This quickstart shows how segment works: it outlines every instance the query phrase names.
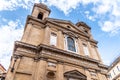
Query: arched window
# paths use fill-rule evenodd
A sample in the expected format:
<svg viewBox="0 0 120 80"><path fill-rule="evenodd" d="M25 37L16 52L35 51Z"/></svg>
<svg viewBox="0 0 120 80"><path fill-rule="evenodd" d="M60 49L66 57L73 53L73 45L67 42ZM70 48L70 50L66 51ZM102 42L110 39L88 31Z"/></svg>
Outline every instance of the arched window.
<svg viewBox="0 0 120 80"><path fill-rule="evenodd" d="M75 42L73 38L69 37L67 37L67 46L68 50L76 52L75 46Z"/></svg>
<svg viewBox="0 0 120 80"><path fill-rule="evenodd" d="M42 20L43 16L42 12L41 14L40 12L37 17L37 18Z"/></svg>

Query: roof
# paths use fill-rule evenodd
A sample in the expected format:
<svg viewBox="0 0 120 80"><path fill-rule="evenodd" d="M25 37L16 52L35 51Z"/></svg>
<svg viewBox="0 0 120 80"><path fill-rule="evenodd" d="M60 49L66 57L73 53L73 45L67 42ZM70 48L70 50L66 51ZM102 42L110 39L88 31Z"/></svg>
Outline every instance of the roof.
<svg viewBox="0 0 120 80"><path fill-rule="evenodd" d="M35 2L34 7L36 6L46 10L49 11L50 14L51 11L45 4L41 3L36 3Z"/></svg>
<svg viewBox="0 0 120 80"><path fill-rule="evenodd" d="M116 58L110 65L108 71L110 71L120 60L120 56Z"/></svg>
<svg viewBox="0 0 120 80"><path fill-rule="evenodd" d="M1 65L3 64L0 64L0 65L5 71L7 70Z"/></svg>
<svg viewBox="0 0 120 80"><path fill-rule="evenodd" d="M79 26L83 26L89 29L91 29L91 27L90 27L84 22L77 22L76 24L79 28Z"/></svg>

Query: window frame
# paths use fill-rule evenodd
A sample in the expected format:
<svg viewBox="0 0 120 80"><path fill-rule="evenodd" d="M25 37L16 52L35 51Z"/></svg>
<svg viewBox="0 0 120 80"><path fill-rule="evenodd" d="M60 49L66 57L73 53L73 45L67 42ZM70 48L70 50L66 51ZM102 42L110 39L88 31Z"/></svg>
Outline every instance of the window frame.
<svg viewBox="0 0 120 80"><path fill-rule="evenodd" d="M86 56L90 56L90 52L87 44L83 43L83 51L85 55ZM86 50L87 50L87 51L86 52Z"/></svg>
<svg viewBox="0 0 120 80"><path fill-rule="evenodd" d="M65 49L70 52L77 53L78 52L77 45L77 39L75 39L75 38L68 35L65 35ZM72 38L74 40L75 50L76 51L69 50L68 47L68 43L67 39L68 37Z"/></svg>
<svg viewBox="0 0 120 80"><path fill-rule="evenodd" d="M120 69L118 65L117 66L117 70L120 71Z"/></svg>
<svg viewBox="0 0 120 80"><path fill-rule="evenodd" d="M37 19L42 20L43 18L43 13L41 12L39 12L37 18Z"/></svg>
<svg viewBox="0 0 120 80"><path fill-rule="evenodd" d="M57 34L53 32L51 32L50 37L50 45L53 46L57 46ZM51 39L55 38L55 42L53 42L53 40Z"/></svg>
<svg viewBox="0 0 120 80"><path fill-rule="evenodd" d="M115 71L113 69L113 74L116 75Z"/></svg>

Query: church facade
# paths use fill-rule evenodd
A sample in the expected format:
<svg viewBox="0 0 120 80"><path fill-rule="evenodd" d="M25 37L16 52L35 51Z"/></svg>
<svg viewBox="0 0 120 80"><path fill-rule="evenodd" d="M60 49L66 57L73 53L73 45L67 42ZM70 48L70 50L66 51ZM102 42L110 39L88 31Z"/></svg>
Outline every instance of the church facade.
<svg viewBox="0 0 120 80"><path fill-rule="evenodd" d="M20 41L16 41L15 44L13 54L11 58L11 62L5 80L107 80L107 71L108 67L103 64L99 53L97 49L97 41L93 39L91 32L91 28L85 23L83 22L79 22L75 24L74 25L71 21L49 18L49 15L51 11L47 6L41 3L35 3L32 12L32 14L28 16L26 22L23 35L21 40Z"/></svg>

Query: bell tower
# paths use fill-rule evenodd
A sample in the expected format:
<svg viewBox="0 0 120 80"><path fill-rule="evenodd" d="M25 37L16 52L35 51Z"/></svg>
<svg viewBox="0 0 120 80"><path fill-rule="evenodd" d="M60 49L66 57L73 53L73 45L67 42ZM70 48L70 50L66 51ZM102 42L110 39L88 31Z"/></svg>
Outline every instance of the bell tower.
<svg viewBox="0 0 120 80"><path fill-rule="evenodd" d="M41 3L35 3L33 8L31 16L32 15L34 17L39 18L37 19L43 20L48 17L51 11L47 6Z"/></svg>

